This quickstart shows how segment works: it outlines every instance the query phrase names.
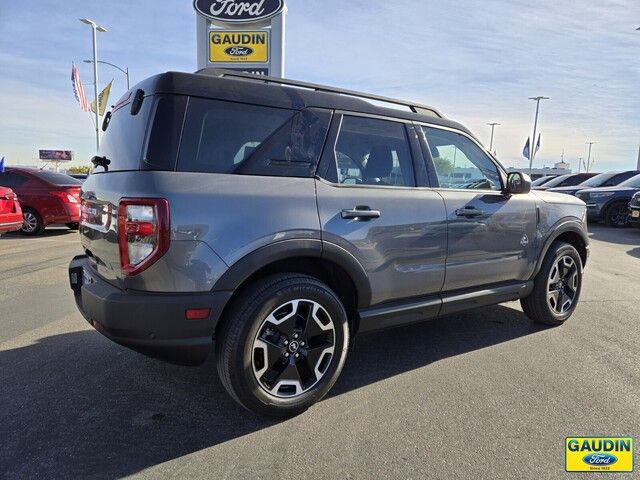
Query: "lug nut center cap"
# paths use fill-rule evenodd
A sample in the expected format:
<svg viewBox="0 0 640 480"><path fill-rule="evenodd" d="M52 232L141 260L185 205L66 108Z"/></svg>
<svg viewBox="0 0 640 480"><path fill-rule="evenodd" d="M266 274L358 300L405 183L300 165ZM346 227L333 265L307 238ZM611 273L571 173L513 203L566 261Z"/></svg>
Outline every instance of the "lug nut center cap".
<svg viewBox="0 0 640 480"><path fill-rule="evenodd" d="M288 346L288 350L292 353L294 353L298 350L299 346L299 345L298 341L294 341L296 340L292 341L291 341Z"/></svg>

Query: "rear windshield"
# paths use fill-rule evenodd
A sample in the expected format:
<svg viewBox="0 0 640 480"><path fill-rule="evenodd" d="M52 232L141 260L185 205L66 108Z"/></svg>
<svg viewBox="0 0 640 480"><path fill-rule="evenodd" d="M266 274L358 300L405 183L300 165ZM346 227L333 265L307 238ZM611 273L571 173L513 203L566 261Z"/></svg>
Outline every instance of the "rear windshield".
<svg viewBox="0 0 640 480"><path fill-rule="evenodd" d="M70 176L62 173L40 170L42 171L32 172L32 173L39 178L47 182L57 186L69 186L82 185L81 181Z"/></svg>

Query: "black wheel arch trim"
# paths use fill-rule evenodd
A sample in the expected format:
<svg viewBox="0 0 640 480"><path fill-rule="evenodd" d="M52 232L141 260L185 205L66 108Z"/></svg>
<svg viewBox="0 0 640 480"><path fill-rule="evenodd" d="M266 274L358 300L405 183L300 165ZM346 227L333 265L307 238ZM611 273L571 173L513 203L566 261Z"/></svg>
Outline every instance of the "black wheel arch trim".
<svg viewBox="0 0 640 480"><path fill-rule="evenodd" d="M253 274L262 268L278 261L299 257L309 257L327 260L342 268L350 277L356 288L359 308L369 306L371 299L371 289L369 280L363 267L360 263L350 252L335 244L317 239L290 239L281 241L261 247L249 253L233 264L228 269L215 284L212 291L234 291Z"/></svg>
<svg viewBox="0 0 640 480"><path fill-rule="evenodd" d="M588 256L589 248L589 240L586 228L583 223L578 219L562 219L551 227L538 258L534 272L531 277L533 279L539 272L547 253L553 242L557 240L562 235L566 233L574 233L580 236L585 246ZM584 267L586 262L583 262L583 269Z"/></svg>

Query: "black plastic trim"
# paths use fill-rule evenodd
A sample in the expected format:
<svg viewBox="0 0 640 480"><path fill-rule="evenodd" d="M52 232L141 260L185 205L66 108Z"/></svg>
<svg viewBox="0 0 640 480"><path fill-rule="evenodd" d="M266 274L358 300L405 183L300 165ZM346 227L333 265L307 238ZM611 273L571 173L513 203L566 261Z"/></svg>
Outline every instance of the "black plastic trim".
<svg viewBox="0 0 640 480"><path fill-rule="evenodd" d="M551 232L548 236L540 253L533 273L531 279L535 277L540 270L545 257L552 243L561 235L565 233L570 232L578 234L584 242L588 258L589 250L589 240L586 228L582 222L577 219L562 219L550 229ZM585 261L582 268L586 265Z"/></svg>

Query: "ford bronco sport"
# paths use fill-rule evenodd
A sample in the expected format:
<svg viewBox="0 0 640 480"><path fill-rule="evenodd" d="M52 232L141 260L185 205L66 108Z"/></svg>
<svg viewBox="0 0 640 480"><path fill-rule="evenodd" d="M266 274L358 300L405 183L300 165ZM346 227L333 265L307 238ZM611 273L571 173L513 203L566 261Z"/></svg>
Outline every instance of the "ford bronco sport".
<svg viewBox="0 0 640 480"><path fill-rule="evenodd" d="M530 191L531 181L524 173L508 173L467 129L430 107L378 96L281 79L205 69L195 74L169 72L152 77L131 89L105 117L103 143L82 191L80 233L85 255L74 258L69 267L70 283L80 312L95 329L113 341L152 356L180 362L201 363L215 346L217 372L230 395L248 410L272 416L296 415L322 398L337 380L345 362L350 342L358 333L417 322L472 308L520 299L525 314L537 322L559 326L571 316L578 302L588 250L584 202L568 195Z"/></svg>

